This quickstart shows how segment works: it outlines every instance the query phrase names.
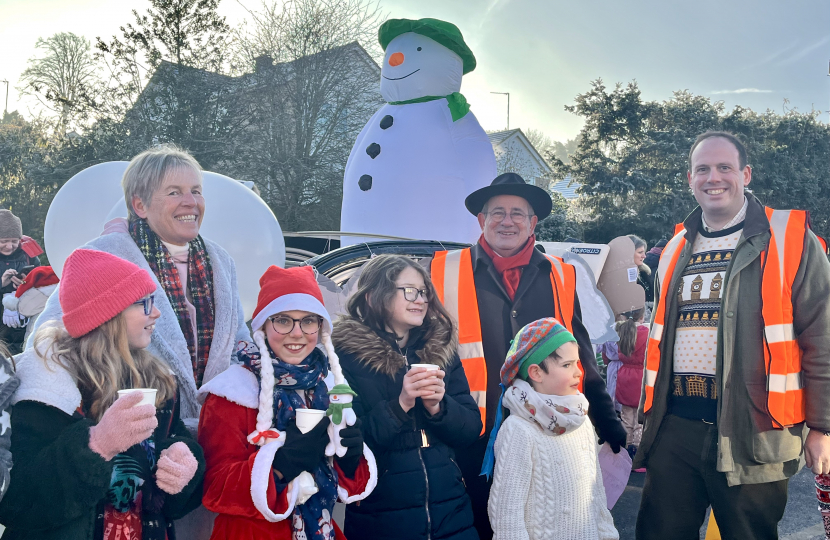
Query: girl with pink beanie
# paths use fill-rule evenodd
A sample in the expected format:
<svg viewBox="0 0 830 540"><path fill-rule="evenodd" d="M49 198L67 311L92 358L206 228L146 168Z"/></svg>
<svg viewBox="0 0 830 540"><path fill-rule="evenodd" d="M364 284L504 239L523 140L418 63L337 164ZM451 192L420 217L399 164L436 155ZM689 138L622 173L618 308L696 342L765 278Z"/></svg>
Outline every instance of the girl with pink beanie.
<svg viewBox="0 0 830 540"><path fill-rule="evenodd" d="M12 426L15 436L11 444L14 461L8 492L0 505L0 522L6 526L5 539L173 540L173 522L199 505L204 467L203 453L180 420L177 382L166 365L145 351L160 313L153 305L155 286L149 274L136 265L100 251L78 249L66 259L59 292L64 324L48 324L37 330L33 347L17 357L17 374L21 382L13 398ZM143 392L117 392L130 389L155 389L154 404L143 403Z"/></svg>
<svg viewBox="0 0 830 540"><path fill-rule="evenodd" d="M331 339L332 326L312 266L283 269L272 265L260 279L260 292L251 325L256 346L241 341L236 364L200 387L200 397L204 399L199 426L199 441L204 449L207 466L203 502L207 509L217 513L211 540L285 539L331 540L344 538L332 517L335 502L351 503L368 497L378 480L374 456L363 441L360 425L350 405L355 394L344 379Z"/></svg>

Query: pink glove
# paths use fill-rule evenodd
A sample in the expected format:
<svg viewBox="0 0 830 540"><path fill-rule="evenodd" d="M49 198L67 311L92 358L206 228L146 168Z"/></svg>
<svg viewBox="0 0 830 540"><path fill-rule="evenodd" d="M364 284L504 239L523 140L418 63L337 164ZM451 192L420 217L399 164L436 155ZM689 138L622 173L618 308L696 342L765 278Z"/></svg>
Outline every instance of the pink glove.
<svg viewBox="0 0 830 540"><path fill-rule="evenodd" d="M156 409L151 405L134 406L142 400L142 394L138 392L133 392L117 399L105 412L98 424L90 428L89 448L100 455L107 461L111 460L114 456L150 437L158 424L156 417Z"/></svg>
<svg viewBox="0 0 830 540"><path fill-rule="evenodd" d="M180 493L193 477L197 471L198 463L190 450L184 442L177 442L161 452L156 471L156 483L158 488L167 493L173 495Z"/></svg>

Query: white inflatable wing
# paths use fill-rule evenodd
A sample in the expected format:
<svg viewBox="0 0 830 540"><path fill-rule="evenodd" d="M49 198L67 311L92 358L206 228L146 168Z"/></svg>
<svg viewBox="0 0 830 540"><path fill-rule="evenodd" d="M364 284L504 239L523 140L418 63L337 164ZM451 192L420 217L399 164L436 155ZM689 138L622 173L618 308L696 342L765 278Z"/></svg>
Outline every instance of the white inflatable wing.
<svg viewBox="0 0 830 540"><path fill-rule="evenodd" d="M120 161L101 163L87 168L77 173L62 186L52 201L48 210L44 226L44 246L50 263L57 276L61 276L64 262L71 252L99 236L106 221L107 214L116 202L123 199L121 180L129 162Z"/></svg>
<svg viewBox="0 0 830 540"><path fill-rule="evenodd" d="M564 261L574 266L576 273L576 288L581 310L583 324L588 332L593 344L600 344L610 341L618 341L619 337L615 330L615 315L605 296L598 289L590 265L578 255L570 252L566 252L562 255Z"/></svg>
<svg viewBox="0 0 830 540"><path fill-rule="evenodd" d="M316 279L321 291L325 307L332 321L334 321L338 316L347 314L346 305L348 298L334 281L322 274L318 273Z"/></svg>
<svg viewBox="0 0 830 540"><path fill-rule="evenodd" d="M324 305L329 314L332 321L336 320L339 316L348 314L347 305L350 298L356 291L359 278L365 266L365 264L356 270L342 288L330 278L318 272L317 275L317 282L320 287L324 302Z"/></svg>

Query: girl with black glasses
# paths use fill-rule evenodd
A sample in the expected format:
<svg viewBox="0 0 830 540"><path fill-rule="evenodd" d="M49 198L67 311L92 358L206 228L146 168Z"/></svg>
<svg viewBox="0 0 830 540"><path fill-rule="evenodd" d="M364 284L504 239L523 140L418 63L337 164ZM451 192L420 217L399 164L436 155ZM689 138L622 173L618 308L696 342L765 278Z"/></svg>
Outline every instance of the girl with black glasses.
<svg viewBox="0 0 830 540"><path fill-rule="evenodd" d="M375 491L360 504L347 507L344 532L349 540L418 539L477 539L470 501L466 493L459 468L454 462L455 449L463 449L478 438L482 425L477 405L471 396L464 370L457 354L457 331L448 313L435 297L435 291L426 271L409 258L396 255L382 255L370 261L362 270L356 291L347 304L349 315L336 321L333 341L345 375L357 395L353 403L356 414L362 421L363 436L378 461L379 479Z"/></svg>

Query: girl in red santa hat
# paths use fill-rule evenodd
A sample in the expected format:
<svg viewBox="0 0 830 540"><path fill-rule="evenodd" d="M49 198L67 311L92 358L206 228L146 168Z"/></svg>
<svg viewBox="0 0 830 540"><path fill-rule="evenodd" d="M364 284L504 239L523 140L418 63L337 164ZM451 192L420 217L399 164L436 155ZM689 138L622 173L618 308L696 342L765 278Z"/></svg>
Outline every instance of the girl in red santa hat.
<svg viewBox="0 0 830 540"><path fill-rule="evenodd" d="M204 448L207 465L203 502L204 506L217 514L211 539L306 539L325 540L345 538L331 518L336 500L349 504L369 496L377 481L376 461L364 443L360 428L346 402L353 394L344 379L330 339L332 327L312 266L283 269L272 265L259 280L261 288L252 324L255 347L241 342L237 356L239 362L201 387L200 396L204 401L199 424L199 442ZM305 420L308 410L327 411L330 417L323 417L313 428Z"/></svg>

